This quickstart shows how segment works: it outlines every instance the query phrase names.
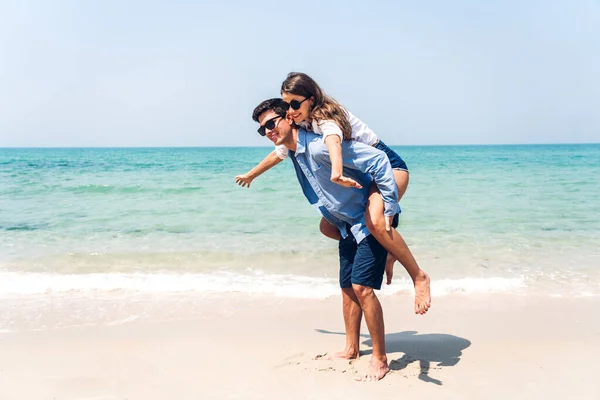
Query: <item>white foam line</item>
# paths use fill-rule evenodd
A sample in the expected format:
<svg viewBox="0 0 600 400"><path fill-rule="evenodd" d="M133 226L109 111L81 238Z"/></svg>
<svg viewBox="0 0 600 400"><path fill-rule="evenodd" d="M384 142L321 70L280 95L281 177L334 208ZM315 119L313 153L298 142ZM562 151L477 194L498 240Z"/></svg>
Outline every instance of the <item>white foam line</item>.
<svg viewBox="0 0 600 400"><path fill-rule="evenodd" d="M238 274L226 272L217 272L209 274L175 274L171 273L133 274L116 273L112 274L73 274L69 275L32 273L0 273L0 295L26 295L77 292L102 292L121 291L145 293L193 292L215 293L232 292L238 292L254 294L270 294L288 297L313 298L322 298L338 292L335 280L323 278L316 278L288 275L266 275L259 271L251 274Z"/></svg>
<svg viewBox="0 0 600 400"><path fill-rule="evenodd" d="M62 293L112 292L155 293L197 292L204 293L223 293L232 292L298 298L325 298L340 294L337 279L288 275L266 274L262 271L251 271L243 274L219 271L210 274L138 273L129 274L121 273L71 274L20 273L8 272L0 273L0 295L11 296ZM432 282L432 296L440 296L452 293L478 293L515 292L527 287L524 277L514 278L499 278L479 278L443 279ZM396 279L391 286L384 285L380 294L387 295L413 292L412 283L406 279Z"/></svg>
<svg viewBox="0 0 600 400"><path fill-rule="evenodd" d="M506 278L493 277L489 278L470 278L434 280L431 284L431 288L432 296L441 296L453 293L488 293L515 292L527 287L524 277L516 278ZM407 279L402 278L400 279L395 279L391 286L384 285L381 291L383 295L391 295L406 292L413 293L413 283Z"/></svg>

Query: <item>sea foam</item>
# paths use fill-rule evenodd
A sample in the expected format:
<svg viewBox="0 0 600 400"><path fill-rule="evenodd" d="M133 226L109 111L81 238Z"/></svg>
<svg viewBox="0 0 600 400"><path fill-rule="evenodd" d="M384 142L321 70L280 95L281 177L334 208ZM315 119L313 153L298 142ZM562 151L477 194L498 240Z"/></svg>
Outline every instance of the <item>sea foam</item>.
<svg viewBox="0 0 600 400"><path fill-rule="evenodd" d="M340 290L336 279L293 275L264 274L258 270L245 273L219 272L201 274L185 273L180 274L170 273L128 273L64 274L7 272L0 273L0 296L10 297L28 295L63 294L91 294L97 292L117 292L150 294L155 293L182 293L187 292L211 294L243 293L254 295L268 295L293 298L320 299L338 295ZM453 293L518 293L527 287L524 278L495 278L484 278L443 279L432 282L432 295L441 296ZM384 285L381 291L381 295L389 295L413 292L412 283L406 279L396 279L390 286Z"/></svg>

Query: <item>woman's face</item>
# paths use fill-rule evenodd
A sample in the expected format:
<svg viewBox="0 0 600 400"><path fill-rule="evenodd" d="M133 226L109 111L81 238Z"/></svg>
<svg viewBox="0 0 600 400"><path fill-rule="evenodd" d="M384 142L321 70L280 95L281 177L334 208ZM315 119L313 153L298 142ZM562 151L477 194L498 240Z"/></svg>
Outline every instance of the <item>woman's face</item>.
<svg viewBox="0 0 600 400"><path fill-rule="evenodd" d="M291 94L283 92L282 95L283 100L289 104L290 104L290 108L288 109L288 113L293 119L295 123L299 123L305 121L310 123L310 108L312 104L312 97L308 98L298 95ZM299 109L294 109L294 106L298 106L299 104Z"/></svg>

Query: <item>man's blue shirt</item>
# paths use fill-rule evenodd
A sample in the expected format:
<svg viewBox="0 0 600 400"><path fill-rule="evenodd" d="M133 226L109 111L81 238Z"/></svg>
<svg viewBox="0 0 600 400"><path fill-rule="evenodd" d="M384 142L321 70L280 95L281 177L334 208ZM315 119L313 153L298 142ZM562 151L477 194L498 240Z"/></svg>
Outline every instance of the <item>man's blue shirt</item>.
<svg viewBox="0 0 600 400"><path fill-rule="evenodd" d="M344 187L331 181L331 163L328 151L322 136L299 129L296 151L290 151L290 155L296 171L297 178L308 201L318 209L325 219L338 228L344 238L348 235L347 224L351 225L351 231L358 243L369 234L364 219L370 187L372 182L376 183L381 193L384 203L384 215L393 216L400 212L397 189L391 166L385 153L371 146L354 141L342 141L343 176L352 178L362 185L362 189Z"/></svg>

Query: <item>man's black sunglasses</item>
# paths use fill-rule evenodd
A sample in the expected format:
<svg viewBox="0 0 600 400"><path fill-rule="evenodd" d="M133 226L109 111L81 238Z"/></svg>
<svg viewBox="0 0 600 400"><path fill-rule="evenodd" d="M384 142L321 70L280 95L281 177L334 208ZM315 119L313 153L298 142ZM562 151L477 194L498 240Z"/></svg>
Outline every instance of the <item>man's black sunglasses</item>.
<svg viewBox="0 0 600 400"><path fill-rule="evenodd" d="M266 129L267 129L271 130L275 128L276 124L275 120L279 118L283 118L283 117L279 115L275 117L266 121L264 125L260 126L257 131L261 136L265 136L266 134Z"/></svg>
<svg viewBox="0 0 600 400"><path fill-rule="evenodd" d="M300 107L303 102L309 99L309 97L306 97L305 99L301 101L295 100L290 101L289 103L285 102L284 102L287 106L288 109L291 108L294 110L299 110Z"/></svg>

